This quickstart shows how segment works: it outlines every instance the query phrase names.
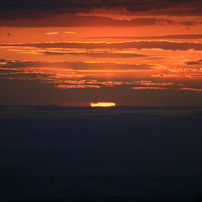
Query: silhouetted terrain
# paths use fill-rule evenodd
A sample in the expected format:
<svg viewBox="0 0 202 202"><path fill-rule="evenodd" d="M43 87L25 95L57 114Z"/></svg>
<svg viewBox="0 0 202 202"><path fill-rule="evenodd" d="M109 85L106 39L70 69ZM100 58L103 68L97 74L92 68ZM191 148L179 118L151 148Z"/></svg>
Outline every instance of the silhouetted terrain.
<svg viewBox="0 0 202 202"><path fill-rule="evenodd" d="M0 106L0 128L1 132L0 139L0 195L1 201L13 201L17 202L26 201L42 201L103 202L112 201L159 202L201 201L200 197L202 192L202 146L202 108L170 107L128 107L102 108L77 108L50 106L28 107Z"/></svg>

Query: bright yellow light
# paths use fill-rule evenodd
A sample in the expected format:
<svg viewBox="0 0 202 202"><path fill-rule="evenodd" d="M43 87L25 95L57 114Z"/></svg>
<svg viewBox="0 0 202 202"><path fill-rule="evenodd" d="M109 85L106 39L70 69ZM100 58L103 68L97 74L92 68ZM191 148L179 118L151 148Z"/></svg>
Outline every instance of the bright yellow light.
<svg viewBox="0 0 202 202"><path fill-rule="evenodd" d="M112 107L116 106L116 103L112 102L100 102L92 103L91 101L90 106L93 107Z"/></svg>

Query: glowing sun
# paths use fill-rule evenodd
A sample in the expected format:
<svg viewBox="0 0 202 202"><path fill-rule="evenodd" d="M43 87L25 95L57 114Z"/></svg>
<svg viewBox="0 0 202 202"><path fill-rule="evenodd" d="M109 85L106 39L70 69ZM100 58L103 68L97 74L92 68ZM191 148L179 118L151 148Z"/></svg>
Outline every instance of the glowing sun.
<svg viewBox="0 0 202 202"><path fill-rule="evenodd" d="M95 103L91 102L90 105L92 107L112 107L116 106L116 103L112 102L97 102Z"/></svg>

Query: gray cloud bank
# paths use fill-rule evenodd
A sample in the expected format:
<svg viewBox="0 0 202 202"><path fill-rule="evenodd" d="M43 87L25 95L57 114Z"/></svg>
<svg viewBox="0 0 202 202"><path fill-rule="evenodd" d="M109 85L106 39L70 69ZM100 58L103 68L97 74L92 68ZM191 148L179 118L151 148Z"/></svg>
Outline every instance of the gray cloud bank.
<svg viewBox="0 0 202 202"><path fill-rule="evenodd" d="M86 43L79 42L61 42L43 43L39 43L19 44L0 44L0 46L5 47L14 46L18 47L22 47L27 46L27 47L44 48L80 48L89 49L104 48L125 49L129 48L144 49L156 49L171 50L175 51L177 50L186 51L192 49L197 51L202 50L202 45L201 43L181 42L158 41L131 41L127 42L124 41L120 42L101 42L97 43L93 42L84 42Z"/></svg>

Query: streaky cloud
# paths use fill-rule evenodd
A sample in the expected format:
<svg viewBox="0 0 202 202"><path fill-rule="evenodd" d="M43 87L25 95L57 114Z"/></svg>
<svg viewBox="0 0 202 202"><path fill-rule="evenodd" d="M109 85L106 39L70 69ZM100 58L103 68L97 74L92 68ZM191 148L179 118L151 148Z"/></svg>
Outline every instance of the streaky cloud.
<svg viewBox="0 0 202 202"><path fill-rule="evenodd" d="M200 39L202 38L202 34L178 34L174 35L165 35L149 36L139 36L135 37L127 36L108 36L92 37L86 37L89 39L131 39L129 40L136 39L142 40L147 39Z"/></svg>
<svg viewBox="0 0 202 202"><path fill-rule="evenodd" d="M68 54L73 55L83 55L95 58L124 58L141 57L145 57L147 56L143 54L131 53L111 53L101 52L97 52L77 53L60 52L48 51L44 52L41 52L47 55L64 55Z"/></svg>
<svg viewBox="0 0 202 202"><path fill-rule="evenodd" d="M202 63L202 59L197 60L199 61L189 61L185 63L188 65L201 65Z"/></svg>
<svg viewBox="0 0 202 202"><path fill-rule="evenodd" d="M124 49L130 48L143 49L154 49L171 50L176 51L178 50L183 51L194 50L198 51L202 50L202 43L182 42L162 41L143 41L139 40L141 41L130 41L110 42L97 41L81 42L74 41L70 42L54 42L40 43L36 43L8 44L0 44L0 47L8 47L12 46L21 47L31 47L47 49L48 48L75 48L94 49L103 48Z"/></svg>

